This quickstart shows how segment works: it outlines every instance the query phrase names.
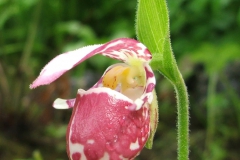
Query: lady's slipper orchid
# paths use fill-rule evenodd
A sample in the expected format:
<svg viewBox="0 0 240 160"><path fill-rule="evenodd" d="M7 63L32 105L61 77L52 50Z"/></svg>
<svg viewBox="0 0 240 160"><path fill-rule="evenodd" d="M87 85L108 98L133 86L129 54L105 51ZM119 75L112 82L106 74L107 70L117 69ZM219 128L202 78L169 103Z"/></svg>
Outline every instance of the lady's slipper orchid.
<svg viewBox="0 0 240 160"><path fill-rule="evenodd" d="M31 85L30 88L34 88L38 86L48 84L54 81L64 73L94 55L99 54L125 62L112 65L108 68L100 79L93 87L88 90L79 89L76 98L67 100L59 99L55 100L53 107L60 109L73 108L73 112L68 126L66 140L67 138L67 152L70 159L74 160L113 159L111 160L126 159L132 159L138 155L146 143L153 135L155 131L157 122L157 103L153 101L154 97L155 77L149 63L151 59L151 54L144 45L135 40L126 38L123 38L114 40L102 45L95 45L89 46L73 51L59 55L52 60L44 67L39 76Z"/></svg>

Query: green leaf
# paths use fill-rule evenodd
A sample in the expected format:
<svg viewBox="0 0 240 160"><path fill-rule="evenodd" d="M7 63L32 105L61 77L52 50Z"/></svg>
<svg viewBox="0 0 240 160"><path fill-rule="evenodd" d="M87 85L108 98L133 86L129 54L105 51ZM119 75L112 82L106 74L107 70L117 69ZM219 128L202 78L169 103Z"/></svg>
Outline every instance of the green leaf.
<svg viewBox="0 0 240 160"><path fill-rule="evenodd" d="M137 13L136 28L138 39L140 41L149 49L153 56L153 58L150 65L153 69L157 69L159 71L167 78L171 81L173 85L176 92L178 117L177 119L178 135L178 160L187 160L189 153L189 122L188 95L186 87L183 79L181 74L178 69L171 47L169 29L169 21L167 7L165 0L139 0ZM153 136L151 131L150 137L146 145L146 146L151 148Z"/></svg>
<svg viewBox="0 0 240 160"><path fill-rule="evenodd" d="M165 0L139 0L137 14L136 29L138 40L142 42L149 49L153 56L153 59L151 63L151 67L158 70L165 76L172 81L176 81L177 74L176 72L177 68L176 67L176 62L172 53L169 30L169 19L168 15L167 6Z"/></svg>

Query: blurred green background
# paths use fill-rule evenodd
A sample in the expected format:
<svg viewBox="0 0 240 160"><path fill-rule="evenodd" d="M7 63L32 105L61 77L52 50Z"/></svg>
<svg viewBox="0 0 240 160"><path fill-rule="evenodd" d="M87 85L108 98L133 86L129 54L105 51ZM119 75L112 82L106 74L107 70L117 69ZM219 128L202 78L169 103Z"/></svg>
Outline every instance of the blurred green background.
<svg viewBox="0 0 240 160"><path fill-rule="evenodd" d="M99 56L94 57L85 62L50 85L30 90L29 85L40 72L42 67L51 59L60 53L87 45L106 42L112 39L122 37L129 37L136 38L134 29L135 25L136 0L89 0L85 1L73 0L66 1L62 0L0 0L0 160L22 159L43 160L56 159L63 160L67 159L65 148L65 132L72 110L56 110L52 108L52 103L57 97L70 98L75 96L78 88L86 89L95 83L107 67L115 61ZM197 160L240 160L240 154L240 28L240 0L168 0L172 46L180 69L184 77L189 91L191 123L190 146L190 159ZM171 160L176 159L176 102L173 87L162 75L156 73L158 83L156 87L159 104L159 123L152 150L144 149L137 160Z"/></svg>

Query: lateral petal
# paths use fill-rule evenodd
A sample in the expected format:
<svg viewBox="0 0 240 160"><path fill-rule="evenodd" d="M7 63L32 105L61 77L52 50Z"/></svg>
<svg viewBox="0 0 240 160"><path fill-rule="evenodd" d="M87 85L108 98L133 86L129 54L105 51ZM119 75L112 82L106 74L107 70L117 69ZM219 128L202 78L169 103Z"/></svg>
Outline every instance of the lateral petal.
<svg viewBox="0 0 240 160"><path fill-rule="evenodd" d="M68 109L74 107L75 99L64 99L58 98L54 101L53 106L55 109Z"/></svg>

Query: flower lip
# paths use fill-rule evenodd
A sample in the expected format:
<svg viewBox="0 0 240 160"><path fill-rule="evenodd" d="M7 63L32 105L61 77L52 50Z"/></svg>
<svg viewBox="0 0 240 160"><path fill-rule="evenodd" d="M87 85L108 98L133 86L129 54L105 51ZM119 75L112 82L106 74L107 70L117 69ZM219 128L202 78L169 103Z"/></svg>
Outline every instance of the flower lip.
<svg viewBox="0 0 240 160"><path fill-rule="evenodd" d="M141 110L134 112L127 110L125 106L132 106L132 101L120 93L109 88L92 88L86 91L79 89L76 101L68 128L67 135L67 151L70 158L73 158L76 153L80 153L81 157L85 157L88 159L100 159L103 155L103 153L108 153L111 158L109 159L119 159L118 157L122 156L131 159L136 156L138 152L142 149L149 135L149 129L150 131L148 108L149 104L146 104Z"/></svg>

